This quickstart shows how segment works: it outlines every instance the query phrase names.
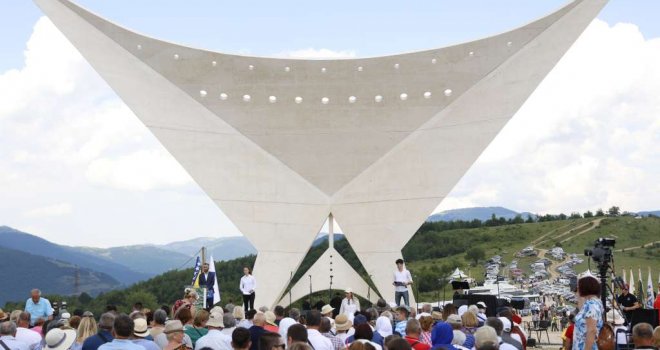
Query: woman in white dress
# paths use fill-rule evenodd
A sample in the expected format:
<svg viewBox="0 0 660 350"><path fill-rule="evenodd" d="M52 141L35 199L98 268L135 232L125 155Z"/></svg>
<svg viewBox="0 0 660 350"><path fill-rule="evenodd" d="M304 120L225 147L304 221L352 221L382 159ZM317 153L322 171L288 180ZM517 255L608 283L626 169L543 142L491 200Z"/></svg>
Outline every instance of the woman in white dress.
<svg viewBox="0 0 660 350"><path fill-rule="evenodd" d="M359 300L353 295L352 291L349 287L345 292L345 297L342 301L339 313L346 315L351 322L353 321L356 312L360 311L360 307Z"/></svg>

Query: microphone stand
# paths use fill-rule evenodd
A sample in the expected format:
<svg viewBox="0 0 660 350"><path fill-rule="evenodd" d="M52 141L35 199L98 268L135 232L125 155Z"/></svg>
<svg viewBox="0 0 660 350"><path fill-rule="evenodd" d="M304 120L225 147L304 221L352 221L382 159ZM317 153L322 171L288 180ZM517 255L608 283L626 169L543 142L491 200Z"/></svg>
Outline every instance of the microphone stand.
<svg viewBox="0 0 660 350"><path fill-rule="evenodd" d="M312 276L310 273L309 278L309 295L308 299L311 307L312 301Z"/></svg>

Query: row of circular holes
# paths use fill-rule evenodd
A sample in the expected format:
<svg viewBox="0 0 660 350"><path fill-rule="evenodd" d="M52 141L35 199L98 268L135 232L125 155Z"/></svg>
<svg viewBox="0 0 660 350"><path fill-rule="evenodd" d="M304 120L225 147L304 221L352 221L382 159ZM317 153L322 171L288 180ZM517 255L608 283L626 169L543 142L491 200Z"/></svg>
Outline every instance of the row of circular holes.
<svg viewBox="0 0 660 350"><path fill-rule="evenodd" d="M431 91L427 91L422 94L425 99L430 99L432 95ZM268 99L269 103L277 103L277 97L270 95ZM375 95L374 99L376 103L382 102L383 96L379 95ZM354 103L358 100L356 96L351 96L347 99L349 103ZM247 94L242 97L243 101L247 102L251 102L251 96ZM408 100L408 94L403 93L398 97L403 101ZM331 101L328 97L324 97L320 100L322 104L327 104ZM303 102L303 98L299 96L294 98L295 103L299 104ZM225 93L220 93L220 100L227 100L229 96ZM448 97L453 93L451 89L446 89L443 94ZM200 96L203 98L209 94L204 90L200 90Z"/></svg>
<svg viewBox="0 0 660 350"><path fill-rule="evenodd" d="M396 69L400 69L400 63L396 63L392 66ZM178 54L174 54L173 57L175 60L179 60L180 56ZM436 64L438 59L434 58L430 60L432 64ZM288 66L284 68L285 72L290 72L291 68ZM321 73L326 73L327 69L325 67L321 68ZM217 66L217 61L211 61L213 67ZM512 47L512 42L510 41L506 43L508 47ZM254 65L249 65L248 68L250 70L254 70ZM357 71L363 71L363 67L359 66L358 68L357 66ZM470 50L469 55L470 57L474 56L474 52ZM138 44L137 46L138 50L142 50L142 46Z"/></svg>

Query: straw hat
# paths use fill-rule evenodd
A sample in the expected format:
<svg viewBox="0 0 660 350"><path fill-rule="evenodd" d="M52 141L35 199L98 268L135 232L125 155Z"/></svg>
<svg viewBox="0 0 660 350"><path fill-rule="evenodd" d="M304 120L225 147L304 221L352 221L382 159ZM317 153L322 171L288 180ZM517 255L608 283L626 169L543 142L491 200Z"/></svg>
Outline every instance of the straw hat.
<svg viewBox="0 0 660 350"><path fill-rule="evenodd" d="M177 320L171 320L166 323L163 333L168 334L178 332L183 332L184 330L181 321Z"/></svg>
<svg viewBox="0 0 660 350"><path fill-rule="evenodd" d="M448 323L451 325L463 326L462 325L462 320L460 316L456 314L453 314L449 315L446 321Z"/></svg>
<svg viewBox="0 0 660 350"><path fill-rule="evenodd" d="M267 323L273 326L277 326L276 322L275 324L276 317L273 311L266 311L264 314L266 322Z"/></svg>
<svg viewBox="0 0 660 350"><path fill-rule="evenodd" d="M149 332L146 319L140 318L136 318L134 321L134 327L133 334L138 337L143 338L148 336Z"/></svg>
<svg viewBox="0 0 660 350"><path fill-rule="evenodd" d="M335 319L335 329L338 331L342 331L350 329L352 327L352 323L345 314L339 314Z"/></svg>
<svg viewBox="0 0 660 350"><path fill-rule="evenodd" d="M5 320L9 319L9 315L6 313L1 309L0 310L0 321L7 321Z"/></svg>
<svg viewBox="0 0 660 350"><path fill-rule="evenodd" d="M76 335L76 331L72 329L68 329L64 330L59 328L53 328L46 334L45 339L46 345L43 349L52 350L65 350L70 348L75 341Z"/></svg>
<svg viewBox="0 0 660 350"><path fill-rule="evenodd" d="M223 313L217 312L212 312L209 317L209 319L206 324L208 327L223 328L224 328L224 324L223 317L224 317Z"/></svg>
<svg viewBox="0 0 660 350"><path fill-rule="evenodd" d="M334 309L333 307L327 304L323 306L321 310L321 314L325 315L326 314L331 313Z"/></svg>

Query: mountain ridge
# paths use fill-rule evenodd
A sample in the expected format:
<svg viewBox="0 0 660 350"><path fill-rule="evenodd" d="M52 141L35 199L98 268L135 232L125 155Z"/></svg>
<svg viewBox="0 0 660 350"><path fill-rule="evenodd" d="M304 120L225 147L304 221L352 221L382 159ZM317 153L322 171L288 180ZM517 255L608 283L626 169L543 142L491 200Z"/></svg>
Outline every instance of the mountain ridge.
<svg viewBox="0 0 660 350"><path fill-rule="evenodd" d="M448 221L456 221L460 220L465 221L471 221L475 219L483 221L490 220L493 214L498 218L502 217L506 219L512 219L519 215L524 219L526 219L528 215L535 219L536 215L528 212L524 212L520 213L504 207L494 206L496 207L476 207L452 209L433 214L427 218L427 222Z"/></svg>
<svg viewBox="0 0 660 350"><path fill-rule="evenodd" d="M79 251L76 247L72 247L53 243L40 237L5 226L0 226L0 246L7 248L62 261L85 267L96 271L108 274L123 284L130 284L150 277L146 274L132 270L126 266L109 261L100 261L99 258L91 254Z"/></svg>
<svg viewBox="0 0 660 350"><path fill-rule="evenodd" d="M0 246L0 255L4 260L13 262L9 264L0 264L0 272L3 288L0 288L0 306L9 300L15 300L28 299L30 289L37 288L56 294L70 295L84 292L91 295L95 295L110 290L120 288L122 284L109 275L67 262ZM76 291L75 285L76 275L78 280L78 286ZM9 285L12 288L4 288Z"/></svg>

